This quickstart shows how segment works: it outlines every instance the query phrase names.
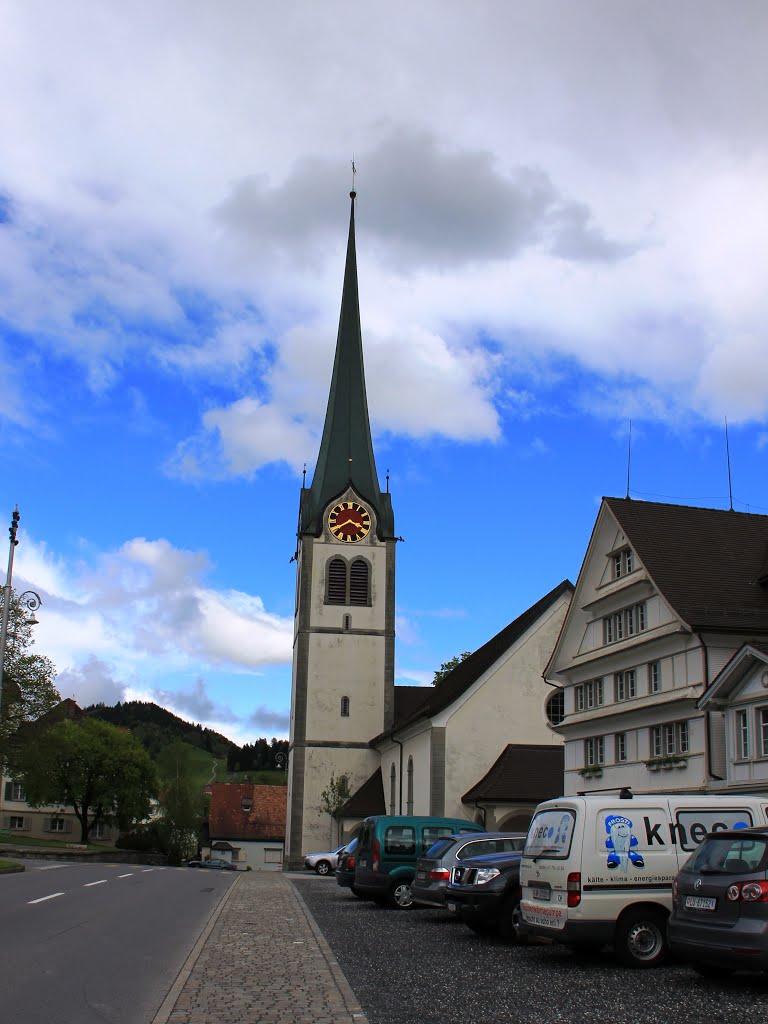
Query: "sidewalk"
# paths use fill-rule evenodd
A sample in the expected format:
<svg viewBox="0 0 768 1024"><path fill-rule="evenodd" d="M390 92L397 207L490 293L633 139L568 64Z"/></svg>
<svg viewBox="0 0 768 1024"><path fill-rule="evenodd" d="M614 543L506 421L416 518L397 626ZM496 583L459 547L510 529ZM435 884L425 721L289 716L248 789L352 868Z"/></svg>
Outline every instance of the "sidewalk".
<svg viewBox="0 0 768 1024"><path fill-rule="evenodd" d="M280 873L244 872L236 879L197 943L152 1024L325 1024L367 1024L366 1018L331 951L289 879Z"/></svg>

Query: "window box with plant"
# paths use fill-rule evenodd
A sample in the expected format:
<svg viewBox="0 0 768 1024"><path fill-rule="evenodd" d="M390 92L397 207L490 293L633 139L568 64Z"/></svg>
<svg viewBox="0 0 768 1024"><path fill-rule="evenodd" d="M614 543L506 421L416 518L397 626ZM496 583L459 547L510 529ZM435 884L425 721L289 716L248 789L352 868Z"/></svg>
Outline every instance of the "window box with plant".
<svg viewBox="0 0 768 1024"><path fill-rule="evenodd" d="M584 778L597 778L603 776L603 767L599 765L587 765L577 770L577 774Z"/></svg>
<svg viewBox="0 0 768 1024"><path fill-rule="evenodd" d="M668 769L676 767L686 767L688 759L688 755L684 754L667 754L653 757L644 761L647 768L652 771L660 769Z"/></svg>

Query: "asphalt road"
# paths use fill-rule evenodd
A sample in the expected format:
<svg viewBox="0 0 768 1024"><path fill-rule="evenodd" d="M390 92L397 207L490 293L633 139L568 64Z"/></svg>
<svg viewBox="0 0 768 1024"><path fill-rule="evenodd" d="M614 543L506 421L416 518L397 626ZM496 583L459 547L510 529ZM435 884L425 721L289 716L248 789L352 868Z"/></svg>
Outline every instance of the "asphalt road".
<svg viewBox="0 0 768 1024"><path fill-rule="evenodd" d="M503 1021L507 1024L546 1024L563 1021L572 1024L706 1024L713 1022L758 1021L768 1018L768 977L740 975L725 983L702 979L690 969L679 964L648 971L623 969L608 952L582 960L558 945L508 947L491 938L480 937L445 912L422 909L396 911L363 902L335 884L335 879L306 877L295 882L372 1024L476 1024Z"/></svg>
<svg viewBox="0 0 768 1024"><path fill-rule="evenodd" d="M3 978L0 1019L15 1024L150 1024L208 919L235 878L234 873L183 868L147 868L135 865L80 864L25 861L26 872L0 876L0 961Z"/></svg>

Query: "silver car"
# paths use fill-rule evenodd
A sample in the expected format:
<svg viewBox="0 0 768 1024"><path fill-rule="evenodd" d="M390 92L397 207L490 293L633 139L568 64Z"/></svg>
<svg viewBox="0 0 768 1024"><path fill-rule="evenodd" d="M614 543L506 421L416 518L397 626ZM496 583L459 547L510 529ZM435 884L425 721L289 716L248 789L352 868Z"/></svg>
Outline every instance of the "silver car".
<svg viewBox="0 0 768 1024"><path fill-rule="evenodd" d="M417 863L415 877L411 885L412 899L417 904L438 907L446 909L445 893L453 868L468 858L489 854L523 851L527 833L511 832L492 832L455 835L445 837L437 841Z"/></svg>
<svg viewBox="0 0 768 1024"><path fill-rule="evenodd" d="M333 872L337 865L339 856L346 850L346 843L339 846L330 852L306 854L304 858L304 864L307 869L313 870L319 875L324 876Z"/></svg>

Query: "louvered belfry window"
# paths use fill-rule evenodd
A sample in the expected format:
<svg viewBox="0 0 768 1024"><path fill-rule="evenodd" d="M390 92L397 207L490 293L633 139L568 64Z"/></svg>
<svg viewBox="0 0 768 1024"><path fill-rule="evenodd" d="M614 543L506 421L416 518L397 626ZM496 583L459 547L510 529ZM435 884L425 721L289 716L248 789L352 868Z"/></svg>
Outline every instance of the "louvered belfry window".
<svg viewBox="0 0 768 1024"><path fill-rule="evenodd" d="M346 604L347 577L347 568L346 563L343 559L335 558L328 563L327 576L327 603L336 604Z"/></svg>
<svg viewBox="0 0 768 1024"><path fill-rule="evenodd" d="M352 605L367 605L369 602L369 567L367 562L362 559L356 559L352 564L350 570L350 586L349 603Z"/></svg>

